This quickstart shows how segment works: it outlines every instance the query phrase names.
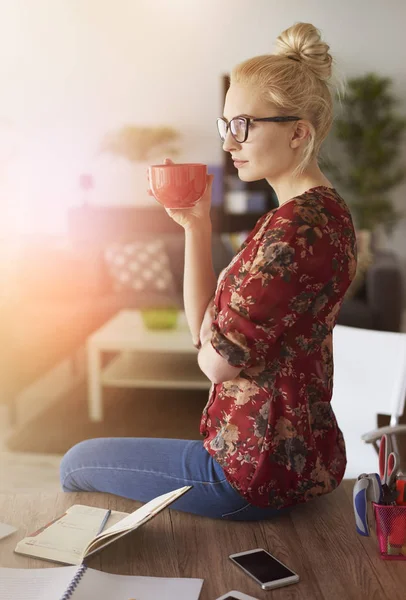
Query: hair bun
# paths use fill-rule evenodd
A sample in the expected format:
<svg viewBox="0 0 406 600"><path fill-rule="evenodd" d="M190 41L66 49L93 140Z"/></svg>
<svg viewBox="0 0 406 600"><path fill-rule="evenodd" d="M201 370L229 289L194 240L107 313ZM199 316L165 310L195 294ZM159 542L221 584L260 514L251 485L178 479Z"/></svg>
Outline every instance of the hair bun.
<svg viewBox="0 0 406 600"><path fill-rule="evenodd" d="M326 81L331 77L332 71L332 58L329 52L329 46L321 40L321 35L319 30L311 24L307 23L297 23L284 31L276 40L276 49L275 54L282 55L302 63L312 70L321 80Z"/></svg>

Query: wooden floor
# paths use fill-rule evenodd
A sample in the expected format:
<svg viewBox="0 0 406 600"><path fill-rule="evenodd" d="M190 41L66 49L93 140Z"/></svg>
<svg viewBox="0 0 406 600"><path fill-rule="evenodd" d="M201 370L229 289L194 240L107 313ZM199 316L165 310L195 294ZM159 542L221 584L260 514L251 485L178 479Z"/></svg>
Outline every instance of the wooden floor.
<svg viewBox="0 0 406 600"><path fill-rule="evenodd" d="M402 561L385 561L380 558L375 534L372 529L370 538L356 534L352 504L352 480L347 480L332 493L295 508L289 513L268 521L252 522L237 522L204 518L170 509L163 511L142 528L120 539L89 559L88 564L91 568L122 575L181 577L196 577L204 579L200 600L212 600L234 588L262 600L270 599L275 600L404 600L406 585L406 563ZM70 505L79 503L128 512L132 512L141 504L107 494L88 493L52 494L39 493L10 496L0 494L0 513L5 521L18 528L16 533L2 541L0 548L0 564L5 567L24 568L58 567L57 563L47 562L13 553L16 543L45 523L63 514ZM300 578L298 584L272 591L264 591L241 571L230 563L229 554L262 546L297 572Z"/></svg>
<svg viewBox="0 0 406 600"><path fill-rule="evenodd" d="M8 451L5 445L5 439L13 430L10 424L8 412L6 405L0 403L0 493L29 493L35 491L60 491L59 476L59 464L61 459L60 455L19 453ZM18 400L18 418L20 422L29 420L37 413L41 411L54 401L56 389L60 391L76 385L79 380L84 377L84 348L79 354L79 366L76 374L72 373L70 361L63 362L50 372L42 379L23 392Z"/></svg>
<svg viewBox="0 0 406 600"><path fill-rule="evenodd" d="M0 451L0 493L29 493L40 490L47 491L56 491L60 489L59 478L59 465L61 457L52 455L42 455L22 453L17 453L5 451Z"/></svg>

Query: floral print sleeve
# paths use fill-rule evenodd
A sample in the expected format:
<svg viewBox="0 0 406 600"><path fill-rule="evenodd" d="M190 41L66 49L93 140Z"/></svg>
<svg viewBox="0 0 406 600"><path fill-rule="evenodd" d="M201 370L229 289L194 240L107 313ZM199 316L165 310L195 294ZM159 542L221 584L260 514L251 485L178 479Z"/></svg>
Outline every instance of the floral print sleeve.
<svg viewBox="0 0 406 600"><path fill-rule="evenodd" d="M264 362L270 345L306 311L317 294L331 280L334 269L337 265L324 259L324 265L320 265L320 259L312 253L312 247L304 248L300 224L292 216L292 203L280 210L273 227L264 231L257 239L257 243L246 256L246 260L242 260L237 274L229 275L229 300L223 303L213 324L212 346L235 367L247 368Z"/></svg>
<svg viewBox="0 0 406 600"><path fill-rule="evenodd" d="M269 347L308 310L314 300L323 290L327 292L335 275L339 275L342 269L348 269L348 256L340 255L337 248L325 238L322 251L321 246L322 231L329 221L324 213L313 211L308 206L298 210L298 206L291 202L279 210L273 221L272 226L257 234L256 242L240 261L238 274L235 267L229 277L229 298L222 305L213 324L212 345L231 365L245 369L265 362ZM318 252L314 252L316 243Z"/></svg>
<svg viewBox="0 0 406 600"><path fill-rule="evenodd" d="M332 332L345 293L355 273L356 259L355 236L350 213L342 198L331 188L315 188L268 213L219 279L215 297L215 319L212 326L212 347L232 365L241 368L239 376L233 380L213 385L208 403L202 415L201 432L205 437L204 445L222 466L230 483L254 505L280 507L305 501L335 488L343 476L346 461L344 442L330 405L332 390Z"/></svg>

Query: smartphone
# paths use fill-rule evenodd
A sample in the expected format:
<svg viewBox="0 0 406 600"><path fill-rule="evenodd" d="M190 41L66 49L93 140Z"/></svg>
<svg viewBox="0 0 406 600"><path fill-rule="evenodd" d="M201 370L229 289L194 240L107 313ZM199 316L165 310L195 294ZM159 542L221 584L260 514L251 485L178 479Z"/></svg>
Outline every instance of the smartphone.
<svg viewBox="0 0 406 600"><path fill-rule="evenodd" d="M261 548L255 549L230 555L229 558L255 580L264 590L268 590L296 583L299 581L299 576L278 560L268 552Z"/></svg>
<svg viewBox="0 0 406 600"><path fill-rule="evenodd" d="M234 590L233 590L229 592L216 599L217 600L257 600L257 599L244 593Z"/></svg>

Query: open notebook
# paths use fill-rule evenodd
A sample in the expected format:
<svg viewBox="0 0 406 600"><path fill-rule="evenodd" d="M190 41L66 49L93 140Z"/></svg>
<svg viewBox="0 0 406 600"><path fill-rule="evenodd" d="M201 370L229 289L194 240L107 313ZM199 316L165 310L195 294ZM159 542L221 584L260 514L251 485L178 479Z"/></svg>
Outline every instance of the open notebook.
<svg viewBox="0 0 406 600"><path fill-rule="evenodd" d="M0 600L131 600L198 600L203 583L203 579L181 578L169 578L115 575L84 567L66 567L31 569L0 568Z"/></svg>
<svg viewBox="0 0 406 600"><path fill-rule="evenodd" d="M0 600L67 600L73 597L76 600L86 600L93 598L100 600L117 600L121 598L139 600L176 600L183 598L190 600L198 600L203 582L203 579L169 578L113 575L88 568L84 561L93 554L144 524L185 493L193 486L185 486L155 498L130 514L91 507L83 505L74 505L60 517L19 542L14 552L57 562L71 564L77 566L48 569L0 569ZM108 516L107 527L97 534Z"/></svg>
<svg viewBox="0 0 406 600"><path fill-rule="evenodd" d="M81 565L86 558L99 551L119 538L133 531L151 519L166 507L190 490L192 486L185 486L155 498L130 514L112 511L102 532L97 534L106 516L107 511L103 509L81 505L75 505L71 507L61 516L20 541L15 548L16 553L32 556L60 563L75 565Z"/></svg>

